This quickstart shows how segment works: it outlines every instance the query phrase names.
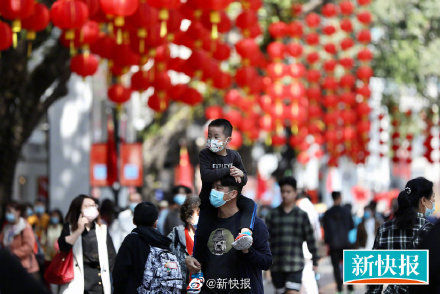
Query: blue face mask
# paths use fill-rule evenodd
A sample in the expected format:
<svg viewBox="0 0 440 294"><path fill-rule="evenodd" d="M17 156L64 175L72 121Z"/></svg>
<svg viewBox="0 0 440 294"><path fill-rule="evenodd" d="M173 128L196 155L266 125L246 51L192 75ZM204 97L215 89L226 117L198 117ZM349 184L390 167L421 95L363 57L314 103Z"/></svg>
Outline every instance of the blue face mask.
<svg viewBox="0 0 440 294"><path fill-rule="evenodd" d="M210 202L213 206L217 208L223 206L226 202L224 199L224 192L218 191L214 189L212 189L210 193Z"/></svg>
<svg viewBox="0 0 440 294"><path fill-rule="evenodd" d="M183 205L183 203L184 203L186 199L186 195L184 194L176 194L174 197L174 202L178 204L179 205Z"/></svg>
<svg viewBox="0 0 440 294"><path fill-rule="evenodd" d="M371 218L371 216L372 216L370 211L366 211L365 213L364 211L364 218L367 219Z"/></svg>
<svg viewBox="0 0 440 294"><path fill-rule="evenodd" d="M8 214L7 212L5 216L7 221L7 222L11 223L15 223L16 219L15 214L10 212L8 212Z"/></svg>
<svg viewBox="0 0 440 294"><path fill-rule="evenodd" d="M129 204L129 207L132 212L134 212L135 208L139 203L133 203L133 202Z"/></svg>
<svg viewBox="0 0 440 294"><path fill-rule="evenodd" d="M428 217L432 215L434 213L435 209L435 202L432 202L431 200L431 202L433 205L434 206L430 209L426 207L425 214L426 217Z"/></svg>
<svg viewBox="0 0 440 294"><path fill-rule="evenodd" d="M27 208L26 212L27 216L30 216L34 215L34 211L30 208Z"/></svg>
<svg viewBox="0 0 440 294"><path fill-rule="evenodd" d="M40 214L44 214L45 210L46 209L42 206L37 206L36 205L35 210L36 213L42 215Z"/></svg>
<svg viewBox="0 0 440 294"><path fill-rule="evenodd" d="M55 224L54 225L59 223L59 218L57 217L51 217L50 220L51 224Z"/></svg>

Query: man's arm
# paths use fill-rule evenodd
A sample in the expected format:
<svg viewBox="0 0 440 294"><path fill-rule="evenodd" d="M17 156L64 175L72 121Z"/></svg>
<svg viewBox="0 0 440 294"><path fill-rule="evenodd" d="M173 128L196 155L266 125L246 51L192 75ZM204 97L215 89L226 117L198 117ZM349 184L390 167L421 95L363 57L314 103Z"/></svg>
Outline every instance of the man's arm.
<svg viewBox="0 0 440 294"><path fill-rule="evenodd" d="M128 235L123 242L116 257L115 263L112 276L113 278L114 294L125 293L130 273L134 272L133 271L133 263L130 246L131 239Z"/></svg>
<svg viewBox="0 0 440 294"><path fill-rule="evenodd" d="M257 219L255 224L254 233L254 244L249 249L247 253L243 253L241 254L244 261L261 270L268 270L272 264L272 255L270 249L268 240L269 238L269 233L267 228L265 224L259 219Z"/></svg>
<svg viewBox="0 0 440 294"><path fill-rule="evenodd" d="M205 182L212 183L216 181L229 174L229 168L220 168L216 169L212 168L211 163L212 165L212 158L210 157L208 152L210 152L211 151L201 150L199 154L199 158L200 168L201 178L202 182Z"/></svg>
<svg viewBox="0 0 440 294"><path fill-rule="evenodd" d="M303 217L303 235L304 241L306 241L308 249L312 255L312 259L314 267L315 266L319 265L318 264L319 257L317 251L316 243L312 226L306 213L304 211L302 215Z"/></svg>

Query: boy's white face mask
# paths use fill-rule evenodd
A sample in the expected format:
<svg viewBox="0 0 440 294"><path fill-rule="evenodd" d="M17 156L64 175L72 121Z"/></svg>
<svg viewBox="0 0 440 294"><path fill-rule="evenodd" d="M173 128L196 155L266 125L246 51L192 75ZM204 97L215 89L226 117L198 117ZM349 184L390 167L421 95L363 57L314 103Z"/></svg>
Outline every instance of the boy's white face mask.
<svg viewBox="0 0 440 294"><path fill-rule="evenodd" d="M207 148L209 148L212 152L216 153L223 150L224 149L226 144L223 141L215 139L207 139Z"/></svg>

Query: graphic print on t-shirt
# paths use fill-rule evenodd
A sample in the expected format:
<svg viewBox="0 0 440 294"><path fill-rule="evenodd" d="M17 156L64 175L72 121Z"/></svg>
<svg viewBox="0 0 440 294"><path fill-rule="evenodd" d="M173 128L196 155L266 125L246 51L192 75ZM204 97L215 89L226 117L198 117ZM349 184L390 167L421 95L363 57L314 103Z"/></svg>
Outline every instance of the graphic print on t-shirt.
<svg viewBox="0 0 440 294"><path fill-rule="evenodd" d="M230 168L233 166L233 163L213 163L212 166L213 169Z"/></svg>
<svg viewBox="0 0 440 294"><path fill-rule="evenodd" d="M231 250L232 246L233 245L231 245L234 240L232 233L228 230L224 228L219 228L211 232L211 233L207 244L210 251L213 255L222 255L227 253Z"/></svg>

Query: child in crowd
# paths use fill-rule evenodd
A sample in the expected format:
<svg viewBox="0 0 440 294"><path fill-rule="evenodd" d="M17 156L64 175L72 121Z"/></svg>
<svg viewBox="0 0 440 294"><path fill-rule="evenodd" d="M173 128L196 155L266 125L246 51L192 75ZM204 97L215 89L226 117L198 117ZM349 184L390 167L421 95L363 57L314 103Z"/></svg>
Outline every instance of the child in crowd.
<svg viewBox="0 0 440 294"><path fill-rule="evenodd" d="M226 148L231 140L233 127L229 121L225 119L216 119L211 122L208 127L208 135L206 148L200 151L199 157L202 186L200 195L201 201L199 222L198 223L198 230L203 231L201 227L206 225L207 216L213 213L217 214L217 208L225 203L224 200L216 205L210 203L210 193L214 182L220 180L225 176L230 175L239 183L245 185L247 181L247 177L240 154L236 151L232 150ZM241 230L232 245L237 250L245 250L250 248L253 242L252 235L252 231L255 219L257 206L254 201L241 195L237 201L237 205L242 213L240 224ZM188 293L199 293L203 280L202 273L197 273L192 279L201 281L201 283L190 283L188 287Z"/></svg>

